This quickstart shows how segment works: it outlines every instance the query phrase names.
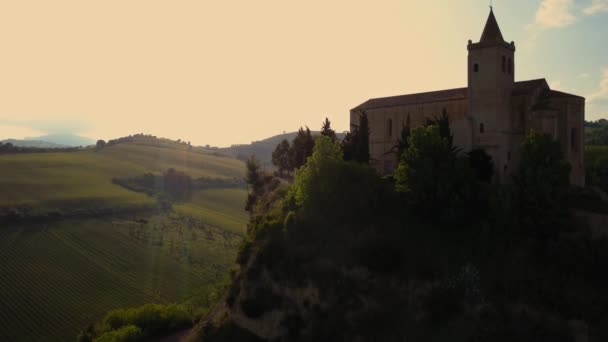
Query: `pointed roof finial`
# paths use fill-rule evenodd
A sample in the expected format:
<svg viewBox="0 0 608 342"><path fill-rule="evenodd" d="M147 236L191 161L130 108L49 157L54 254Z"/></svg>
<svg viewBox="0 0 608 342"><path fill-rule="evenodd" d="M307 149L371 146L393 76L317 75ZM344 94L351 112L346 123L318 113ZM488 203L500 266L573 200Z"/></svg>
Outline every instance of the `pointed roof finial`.
<svg viewBox="0 0 608 342"><path fill-rule="evenodd" d="M503 37L495 17L493 13L493 8L494 7L490 6L490 12L479 43L503 43L504 41Z"/></svg>

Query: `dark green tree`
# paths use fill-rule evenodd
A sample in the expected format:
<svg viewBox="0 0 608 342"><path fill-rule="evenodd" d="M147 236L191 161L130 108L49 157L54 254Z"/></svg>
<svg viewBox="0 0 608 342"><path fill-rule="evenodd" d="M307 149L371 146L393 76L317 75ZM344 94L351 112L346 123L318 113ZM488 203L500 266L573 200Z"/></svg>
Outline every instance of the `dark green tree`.
<svg viewBox="0 0 608 342"><path fill-rule="evenodd" d="M467 208L472 191L473 175L466 159L460 157L451 147L448 140L439 134L439 127L434 125L413 129L408 140L409 144L402 157L395 173L396 189L403 194L412 211L428 218L448 221L452 220L463 219L467 216Z"/></svg>
<svg viewBox="0 0 608 342"><path fill-rule="evenodd" d="M467 153L468 158L470 167L472 168L478 180L485 183L490 183L494 174L494 167L492 157L488 154L482 149L474 149Z"/></svg>
<svg viewBox="0 0 608 342"><path fill-rule="evenodd" d="M408 114L406 122L402 127L399 139L395 145L391 149L388 153L396 153L398 160L402 156L404 151L408 148L408 141L410 134L411 129L410 122L410 115Z"/></svg>
<svg viewBox="0 0 608 342"><path fill-rule="evenodd" d="M245 180L248 185L255 187L260 183L261 177L260 164L255 155L251 155L249 159L247 159L246 164L246 175Z"/></svg>
<svg viewBox="0 0 608 342"><path fill-rule="evenodd" d="M106 142L105 141L100 139L96 143L96 147L97 149L101 149L106 146Z"/></svg>
<svg viewBox="0 0 608 342"><path fill-rule="evenodd" d="M369 144L369 139L370 131L368 118L366 113L364 111L360 113L359 120L359 125L355 132L356 134L354 149L353 159L358 162L361 163L369 164L370 159Z"/></svg>
<svg viewBox="0 0 608 342"><path fill-rule="evenodd" d="M293 152L292 150L293 160L292 164L295 170L300 167L306 163L306 160L310 155L311 157L314 146L314 139L308 127L307 126L305 131L301 126L298 132L292 143Z"/></svg>
<svg viewBox="0 0 608 342"><path fill-rule="evenodd" d="M526 138L521 147L521 160L519 166L513 178L515 193L515 200L519 211L518 216L521 222L521 227L532 233L538 233L543 235L556 233L555 227L559 220L567 210L565 201L569 186L569 175L571 167L562 154L560 143L556 141L549 135L536 133L532 131Z"/></svg>
<svg viewBox="0 0 608 342"><path fill-rule="evenodd" d="M323 136L326 136L332 139L332 140L336 140L336 135L335 131L331 128L331 124L327 117L322 125L321 133L319 133Z"/></svg>
<svg viewBox="0 0 608 342"><path fill-rule="evenodd" d="M260 168L260 164L255 155L251 155L246 162L246 173L245 180L249 187L249 191L248 196L246 203L245 209L251 213L254 205L257 200L257 194L262 183L262 176Z"/></svg>
<svg viewBox="0 0 608 342"><path fill-rule="evenodd" d="M341 143L341 145L343 152L343 157L345 161L350 161L354 160L354 154L355 156L354 148L356 144L356 139L358 135L358 133L356 127L353 133L347 131Z"/></svg>
<svg viewBox="0 0 608 342"><path fill-rule="evenodd" d="M438 126L440 136L448 141L450 147L453 147L453 135L450 129L450 122L449 117L445 108L444 108L441 116L436 117L432 119L427 118L426 123L427 126L434 125Z"/></svg>
<svg viewBox="0 0 608 342"><path fill-rule="evenodd" d="M291 147L288 141L285 139L278 144L272 154L272 162L277 168L281 174L285 171L289 172L291 164L291 157L290 155Z"/></svg>

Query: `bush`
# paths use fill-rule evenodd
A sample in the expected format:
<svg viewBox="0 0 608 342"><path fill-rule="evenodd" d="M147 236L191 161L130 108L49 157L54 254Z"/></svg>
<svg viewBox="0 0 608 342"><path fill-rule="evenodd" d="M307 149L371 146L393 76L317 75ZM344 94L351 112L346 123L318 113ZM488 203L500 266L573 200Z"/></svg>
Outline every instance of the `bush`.
<svg viewBox="0 0 608 342"><path fill-rule="evenodd" d="M144 337L142 330L138 327L134 325L127 325L115 330L106 332L101 335L93 340L93 342L133 342L142 341Z"/></svg>
<svg viewBox="0 0 608 342"><path fill-rule="evenodd" d="M147 304L136 308L120 309L111 311L101 320L100 327L96 332L98 336L120 330L127 326L134 326L140 329L144 337L150 337L161 336L175 331L188 326L192 325L192 317L184 306L175 304L166 305L154 304Z"/></svg>
<svg viewBox="0 0 608 342"><path fill-rule="evenodd" d="M382 185L382 181L368 165L352 162L343 161L340 144L324 136L319 136L316 141L313 154L305 165L297 172L291 191L297 205L301 207L306 217L322 219L343 224L353 223L364 224L375 220L374 210L382 206L381 198L386 187Z"/></svg>

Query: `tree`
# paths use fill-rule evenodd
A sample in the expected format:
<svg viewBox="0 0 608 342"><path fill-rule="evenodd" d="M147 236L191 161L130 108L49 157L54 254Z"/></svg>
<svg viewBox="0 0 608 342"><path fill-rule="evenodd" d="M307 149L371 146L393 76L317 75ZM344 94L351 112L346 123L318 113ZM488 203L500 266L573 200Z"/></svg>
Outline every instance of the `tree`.
<svg viewBox="0 0 608 342"><path fill-rule="evenodd" d="M551 234L556 233L553 229L556 222L566 211L566 196L569 186L569 175L571 167L562 154L560 143L556 141L549 135L536 133L532 131L523 142L521 149L521 160L513 181L515 192L515 198L522 227L530 230L535 233L543 234Z"/></svg>
<svg viewBox="0 0 608 342"><path fill-rule="evenodd" d="M351 135L351 132L346 132L345 136L341 142L341 146L343 150L343 157L345 161L350 161L354 160L354 147L356 144L356 138L358 135L356 127L354 131Z"/></svg>
<svg viewBox="0 0 608 342"><path fill-rule="evenodd" d="M262 182L262 178L259 161L256 159L255 155L251 155L246 161L246 174L245 181L250 187L245 207L245 211L246 210L252 213L254 205L257 200L257 194L261 186Z"/></svg>
<svg viewBox="0 0 608 342"><path fill-rule="evenodd" d="M261 179L260 164L255 155L251 155L246 162L246 176L245 180L247 184L255 188L259 183Z"/></svg>
<svg viewBox="0 0 608 342"><path fill-rule="evenodd" d="M470 166L473 170L478 180L485 183L489 183L491 181L494 174L494 167L492 157L486 153L486 151L482 149L474 149L467 153L469 161Z"/></svg>
<svg viewBox="0 0 608 342"><path fill-rule="evenodd" d="M332 139L332 140L336 140L336 135L335 131L331 128L331 124L327 117L322 125L321 133L319 133L323 136L326 136Z"/></svg>
<svg viewBox="0 0 608 342"><path fill-rule="evenodd" d="M311 218L316 222L313 226L305 229L316 229L325 225L316 223L329 221L332 229L344 228L363 227L371 222L378 223L385 217L381 213L389 207L385 198L394 193L389 183L382 180L369 165L343 160L343 153L339 142L325 136L319 136L316 140L313 154L295 176L293 184L290 190L290 196L294 199L296 206L302 209L306 214L301 217Z"/></svg>
<svg viewBox="0 0 608 342"><path fill-rule="evenodd" d="M411 129L410 126L410 116L409 113L406 120L406 124L403 125L401 130L400 137L396 144L391 148L388 153L396 153L398 160L403 154L403 152L409 147L408 141L410 134Z"/></svg>
<svg viewBox="0 0 608 342"><path fill-rule="evenodd" d="M291 148L289 142L285 139L278 144L272 154L272 162L278 169L281 174L285 171L290 171L291 163L290 158L291 160L291 152L290 154Z"/></svg>
<svg viewBox="0 0 608 342"><path fill-rule="evenodd" d="M301 126L296 136L293 140L292 145L293 150L292 152L293 158L292 165L294 169L298 168L305 164L308 157L312 155L312 153L314 146L314 139L311 134L310 130L307 126L305 131Z"/></svg>
<svg viewBox="0 0 608 342"><path fill-rule="evenodd" d="M360 113L359 119L359 125L355 132L357 136L352 140L354 141L353 148L353 159L358 162L361 163L369 164L370 159L369 144L369 137L370 131L368 118L366 113L364 111Z"/></svg>
<svg viewBox="0 0 608 342"><path fill-rule="evenodd" d="M466 218L467 207L472 190L473 176L468 165L468 161L463 158L458 157L457 153L451 147L447 138L441 137L437 124L413 129L408 140L408 147L405 151L395 172L396 190L403 194L408 204L414 212L430 218L452 220Z"/></svg>
<svg viewBox="0 0 608 342"><path fill-rule="evenodd" d="M101 149L105 147L106 146L106 142L105 141L100 139L96 143L96 147L97 149Z"/></svg>
<svg viewBox="0 0 608 342"><path fill-rule="evenodd" d="M325 163L334 163L343 159L343 154L339 144L328 137L323 136L318 138L313 153L308 162L298 173L294 182L295 196L298 203L303 204L307 199L307 188L316 185L308 183L313 179L317 178L312 176L322 172L322 167Z"/></svg>
<svg viewBox="0 0 608 342"><path fill-rule="evenodd" d="M433 125L438 126L440 136L448 141L450 147L453 147L453 135L450 129L450 122L449 117L445 108L444 108L441 116L426 120L426 126Z"/></svg>

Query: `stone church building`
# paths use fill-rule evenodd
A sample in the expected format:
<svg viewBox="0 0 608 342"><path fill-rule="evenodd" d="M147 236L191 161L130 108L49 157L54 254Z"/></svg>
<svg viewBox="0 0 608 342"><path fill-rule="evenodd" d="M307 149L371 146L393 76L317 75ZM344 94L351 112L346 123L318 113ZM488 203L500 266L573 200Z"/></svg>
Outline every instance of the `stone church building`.
<svg viewBox="0 0 608 342"><path fill-rule="evenodd" d="M584 185L583 153L584 149L583 130L585 106L585 98L551 89L545 79L540 79L515 82L515 44L504 40L494 15L491 10L479 43L468 42L468 87L371 99L351 110L350 115L351 132L358 126L361 112L367 113L370 129L370 162L381 174L392 174L398 162L395 153L387 153L398 141L402 128L409 115L411 128L422 126L427 119L441 116L444 110L448 114L455 145L466 151L482 147L492 157L498 180L506 180L517 167L519 159L519 147L529 130L550 134L561 143L563 153L572 166L570 180L573 185Z"/></svg>

